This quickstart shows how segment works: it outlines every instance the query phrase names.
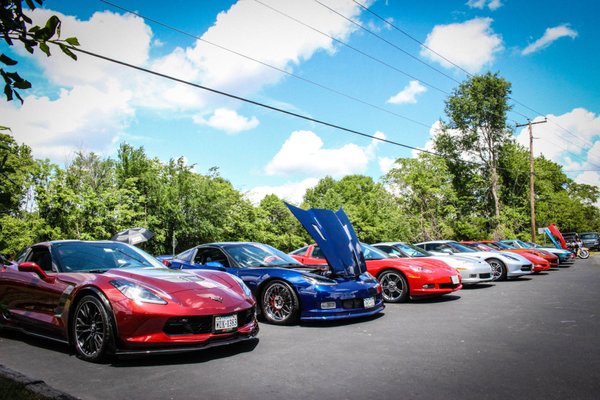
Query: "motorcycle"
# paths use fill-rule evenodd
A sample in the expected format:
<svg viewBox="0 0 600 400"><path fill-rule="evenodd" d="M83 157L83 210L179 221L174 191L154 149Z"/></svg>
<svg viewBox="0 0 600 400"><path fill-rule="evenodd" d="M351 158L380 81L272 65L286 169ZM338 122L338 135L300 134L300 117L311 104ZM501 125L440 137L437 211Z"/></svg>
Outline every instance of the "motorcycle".
<svg viewBox="0 0 600 400"><path fill-rule="evenodd" d="M574 253L577 257L581 259L585 259L589 258L590 254L590 250L584 247L583 247L581 243L579 242L572 242L568 244L569 250Z"/></svg>

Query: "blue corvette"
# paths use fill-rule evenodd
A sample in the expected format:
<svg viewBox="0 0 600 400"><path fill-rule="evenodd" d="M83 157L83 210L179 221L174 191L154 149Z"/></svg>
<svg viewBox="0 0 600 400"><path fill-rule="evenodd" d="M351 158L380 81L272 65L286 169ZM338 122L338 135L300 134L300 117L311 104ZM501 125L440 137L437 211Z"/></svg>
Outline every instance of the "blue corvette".
<svg viewBox="0 0 600 400"><path fill-rule="evenodd" d="M170 267L176 269L213 269L226 271L242 279L254 294L266 321L275 324L290 324L302 320L330 320L366 316L376 314L384 309L381 285L367 271L362 251L352 227L342 209L335 213L328 210L313 209L308 212L289 205L292 211L308 229L325 254L330 265L305 266L284 253L266 244L246 242L232 242L204 244L185 251L171 259Z"/></svg>

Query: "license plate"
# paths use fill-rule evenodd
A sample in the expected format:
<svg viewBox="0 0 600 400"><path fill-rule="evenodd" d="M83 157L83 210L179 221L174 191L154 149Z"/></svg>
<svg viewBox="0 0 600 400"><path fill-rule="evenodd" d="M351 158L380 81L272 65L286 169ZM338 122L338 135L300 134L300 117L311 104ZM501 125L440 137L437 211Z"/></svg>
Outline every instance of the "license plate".
<svg viewBox="0 0 600 400"><path fill-rule="evenodd" d="M368 298L364 298L364 308L371 308L375 306L375 299L374 297L370 297Z"/></svg>
<svg viewBox="0 0 600 400"><path fill-rule="evenodd" d="M451 276L452 283L455 284L459 284L459 277L457 276Z"/></svg>
<svg viewBox="0 0 600 400"><path fill-rule="evenodd" d="M237 314L226 316L215 316L215 322L214 326L216 331L224 331L234 329L238 327Z"/></svg>

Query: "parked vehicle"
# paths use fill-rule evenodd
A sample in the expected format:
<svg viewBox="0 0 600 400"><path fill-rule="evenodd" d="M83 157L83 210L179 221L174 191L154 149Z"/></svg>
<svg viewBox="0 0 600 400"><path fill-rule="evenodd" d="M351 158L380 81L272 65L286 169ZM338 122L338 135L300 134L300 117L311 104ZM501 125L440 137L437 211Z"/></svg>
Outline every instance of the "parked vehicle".
<svg viewBox="0 0 600 400"><path fill-rule="evenodd" d="M459 272L440 261L431 260L392 258L387 254L371 246L361 243L360 245L366 261L367 270L378 279L382 286L383 298L386 302L395 303L406 302L410 298L438 296L451 293L462 288ZM291 252L290 255L304 264L313 265L325 264L329 261L318 245L312 244Z"/></svg>
<svg viewBox="0 0 600 400"><path fill-rule="evenodd" d="M492 268L492 275L494 280L504 280L510 278L515 278L532 273L532 264L527 260L516 254L509 254L497 252L481 251L474 250L455 241L447 240L438 240L419 243L415 245L437 255L449 255L458 254L464 256L470 257L488 262Z"/></svg>
<svg viewBox="0 0 600 400"><path fill-rule="evenodd" d="M461 275L461 280L463 285L471 285L481 283L489 282L493 280L491 267L487 262L457 255L452 257L444 256L437 256L411 244L403 242L386 242L373 244L372 246L384 252L389 255L394 255L401 258L425 260L432 259L441 261L457 270Z"/></svg>
<svg viewBox="0 0 600 400"><path fill-rule="evenodd" d="M583 246L589 249L589 250L593 250L600 251L600 236L598 232L585 232L580 234L580 236Z"/></svg>
<svg viewBox="0 0 600 400"><path fill-rule="evenodd" d="M5 309L0 315L0 325L51 338L72 345L79 357L87 361L98 362L112 355L178 352L223 345L250 339L256 336L259 330L255 315L255 301L249 289L241 280L225 273L214 271L172 271L143 251L127 244L109 241L53 241L34 245L26 249L17 259L18 269L0 268L0 303Z"/></svg>
<svg viewBox="0 0 600 400"><path fill-rule="evenodd" d="M302 213L313 212L312 221L320 224L320 234L309 231L315 240L327 244L327 265L308 266L302 264L288 255L266 244L245 242L211 243L197 246L178 255L171 261L170 267L176 269L215 269L229 272L243 280L258 299L260 310L266 321L275 324L291 324L301 320L330 320L360 317L380 313L384 308L381 285L367 270L354 231L345 230L339 219L344 210L334 213L328 210L312 210L306 211L289 206L299 219L307 217Z"/></svg>
<svg viewBox="0 0 600 400"><path fill-rule="evenodd" d="M469 242L464 242L463 240L462 244L465 244L477 250L489 251L491 250L504 252L515 253L527 259L532 265L532 272L537 273L549 270L552 266L551 262L553 262L554 266L558 266L558 258L555 256L549 253L545 256L541 253L539 251L526 249L516 249L504 243L491 241Z"/></svg>
<svg viewBox="0 0 600 400"><path fill-rule="evenodd" d="M568 265L573 263L573 255L570 251L553 247L542 246L536 243L522 241L517 239L511 239L507 240L503 240L500 242L507 244L516 248L523 248L530 249L543 250L548 252L557 256L559 260L559 266L563 265Z"/></svg>

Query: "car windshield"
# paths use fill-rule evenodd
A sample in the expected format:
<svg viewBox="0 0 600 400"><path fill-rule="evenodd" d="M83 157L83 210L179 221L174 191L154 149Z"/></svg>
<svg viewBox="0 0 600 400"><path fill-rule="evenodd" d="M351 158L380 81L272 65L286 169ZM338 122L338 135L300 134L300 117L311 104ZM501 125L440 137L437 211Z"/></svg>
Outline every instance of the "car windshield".
<svg viewBox="0 0 600 400"><path fill-rule="evenodd" d="M302 265L300 263L288 255L266 244L254 243L241 243L237 244L231 244L223 246L224 250L236 261L239 266L243 268L265 266L271 267L286 266L290 266Z"/></svg>
<svg viewBox="0 0 600 400"><path fill-rule="evenodd" d="M476 252L476 250L470 248L457 242L448 242L447 245L458 252L463 252L467 253L472 252Z"/></svg>
<svg viewBox="0 0 600 400"><path fill-rule="evenodd" d="M584 233L580 235L580 237L582 240L585 239L597 239L599 235L596 233Z"/></svg>
<svg viewBox="0 0 600 400"><path fill-rule="evenodd" d="M411 244L405 243L394 243L393 246L396 247L404 253L409 257L428 257L432 256L432 254L426 251Z"/></svg>
<svg viewBox="0 0 600 400"><path fill-rule="evenodd" d="M505 243L499 242L492 242L494 243L490 243L490 247L493 247L497 249L505 249L509 250L511 249L515 249L515 247L513 246L511 246Z"/></svg>
<svg viewBox="0 0 600 400"><path fill-rule="evenodd" d="M60 271L64 272L95 271L101 272L116 268L166 268L163 264L150 255L138 248L124 243L114 242L66 242L52 244L52 255Z"/></svg>
<svg viewBox="0 0 600 400"><path fill-rule="evenodd" d="M385 259L389 258L389 255L382 251L372 246L362 243L361 242L361 246L363 254L365 258L365 260L378 260Z"/></svg>

